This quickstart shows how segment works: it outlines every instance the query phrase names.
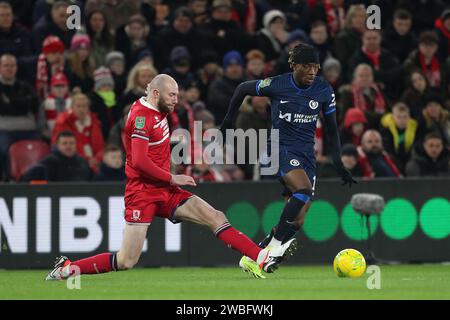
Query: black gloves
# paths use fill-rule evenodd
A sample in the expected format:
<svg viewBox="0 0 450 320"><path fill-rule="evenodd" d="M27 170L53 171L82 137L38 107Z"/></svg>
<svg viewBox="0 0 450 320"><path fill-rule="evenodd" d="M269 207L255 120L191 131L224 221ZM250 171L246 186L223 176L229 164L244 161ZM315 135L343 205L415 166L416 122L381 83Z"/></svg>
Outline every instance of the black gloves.
<svg viewBox="0 0 450 320"><path fill-rule="evenodd" d="M353 179L352 175L349 170L344 167L342 163L341 164L336 166L336 169L342 180L342 185L344 185L348 184L350 189L353 183L357 184L357 181Z"/></svg>

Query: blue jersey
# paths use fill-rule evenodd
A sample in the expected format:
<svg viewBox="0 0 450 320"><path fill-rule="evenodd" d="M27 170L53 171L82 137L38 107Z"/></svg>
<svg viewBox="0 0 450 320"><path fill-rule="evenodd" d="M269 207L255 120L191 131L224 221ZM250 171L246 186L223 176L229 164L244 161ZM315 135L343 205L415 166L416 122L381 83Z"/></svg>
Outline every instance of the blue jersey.
<svg viewBox="0 0 450 320"><path fill-rule="evenodd" d="M286 149L292 152L314 155L314 141L317 119L321 111L325 114L329 114L336 111L335 95L333 90L329 83L322 78L317 76L312 84L304 90L295 83L292 72L284 74L258 81L256 87L257 92L259 96L266 96L271 98L271 110L272 124L273 128L279 130L279 144L281 150Z"/></svg>

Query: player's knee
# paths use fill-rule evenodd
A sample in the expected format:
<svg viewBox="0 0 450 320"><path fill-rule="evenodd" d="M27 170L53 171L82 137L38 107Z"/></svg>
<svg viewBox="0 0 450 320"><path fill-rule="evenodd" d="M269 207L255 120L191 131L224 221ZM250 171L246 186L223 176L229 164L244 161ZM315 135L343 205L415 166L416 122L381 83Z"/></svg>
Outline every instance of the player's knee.
<svg viewBox="0 0 450 320"><path fill-rule="evenodd" d="M213 229L214 230L228 221L225 215L222 211L217 210L213 210L215 211L211 214L210 225L211 229Z"/></svg>

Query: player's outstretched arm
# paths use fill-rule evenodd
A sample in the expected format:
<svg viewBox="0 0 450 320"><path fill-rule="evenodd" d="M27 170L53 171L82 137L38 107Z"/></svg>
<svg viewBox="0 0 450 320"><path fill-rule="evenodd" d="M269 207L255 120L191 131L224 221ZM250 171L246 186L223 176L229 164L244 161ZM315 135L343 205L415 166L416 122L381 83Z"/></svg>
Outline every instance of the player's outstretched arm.
<svg viewBox="0 0 450 320"><path fill-rule="evenodd" d="M244 99L247 95L254 96L258 95L256 87L258 80L254 80L250 81L246 81L240 84L235 90L230 102L228 111L219 129L225 134L225 130L231 128L234 120L239 109Z"/></svg>
<svg viewBox="0 0 450 320"><path fill-rule="evenodd" d="M353 183L358 183L353 179L352 175L344 166L341 159L341 146L338 128L336 118L336 114L337 113L333 112L329 114L325 114L325 120L328 137L331 144L332 157L333 163L338 173L341 177L344 185L348 183L350 188Z"/></svg>

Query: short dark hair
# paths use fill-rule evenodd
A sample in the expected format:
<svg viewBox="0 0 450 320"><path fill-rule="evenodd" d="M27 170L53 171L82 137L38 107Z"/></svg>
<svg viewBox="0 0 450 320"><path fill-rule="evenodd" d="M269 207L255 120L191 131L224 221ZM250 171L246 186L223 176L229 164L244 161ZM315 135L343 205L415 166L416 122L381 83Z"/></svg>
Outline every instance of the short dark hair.
<svg viewBox="0 0 450 320"><path fill-rule="evenodd" d="M118 151L122 152L122 150L117 146L113 144L108 144L104 149L104 154L105 154L109 152L114 152Z"/></svg>
<svg viewBox="0 0 450 320"><path fill-rule="evenodd" d="M70 131L63 131L59 133L58 133L56 142L58 143L61 138L67 137L71 137L75 138L75 135Z"/></svg>
<svg viewBox="0 0 450 320"><path fill-rule="evenodd" d="M423 31L419 36L419 43L429 44L432 43L437 44L439 43L439 39L437 34L434 31L430 30L431 31Z"/></svg>
<svg viewBox="0 0 450 320"><path fill-rule="evenodd" d="M404 9L399 9L394 12L394 19L407 20L412 20L412 16L410 12Z"/></svg>
<svg viewBox="0 0 450 320"><path fill-rule="evenodd" d="M311 30L317 27L324 26L326 29L327 25L324 21L320 20L316 20L316 21L312 23L310 29L311 27Z"/></svg>
<svg viewBox="0 0 450 320"><path fill-rule="evenodd" d="M432 132L425 135L423 142L424 143L429 140L432 139L438 139L442 141L440 142L443 142L443 138L442 137L439 133L435 132Z"/></svg>

